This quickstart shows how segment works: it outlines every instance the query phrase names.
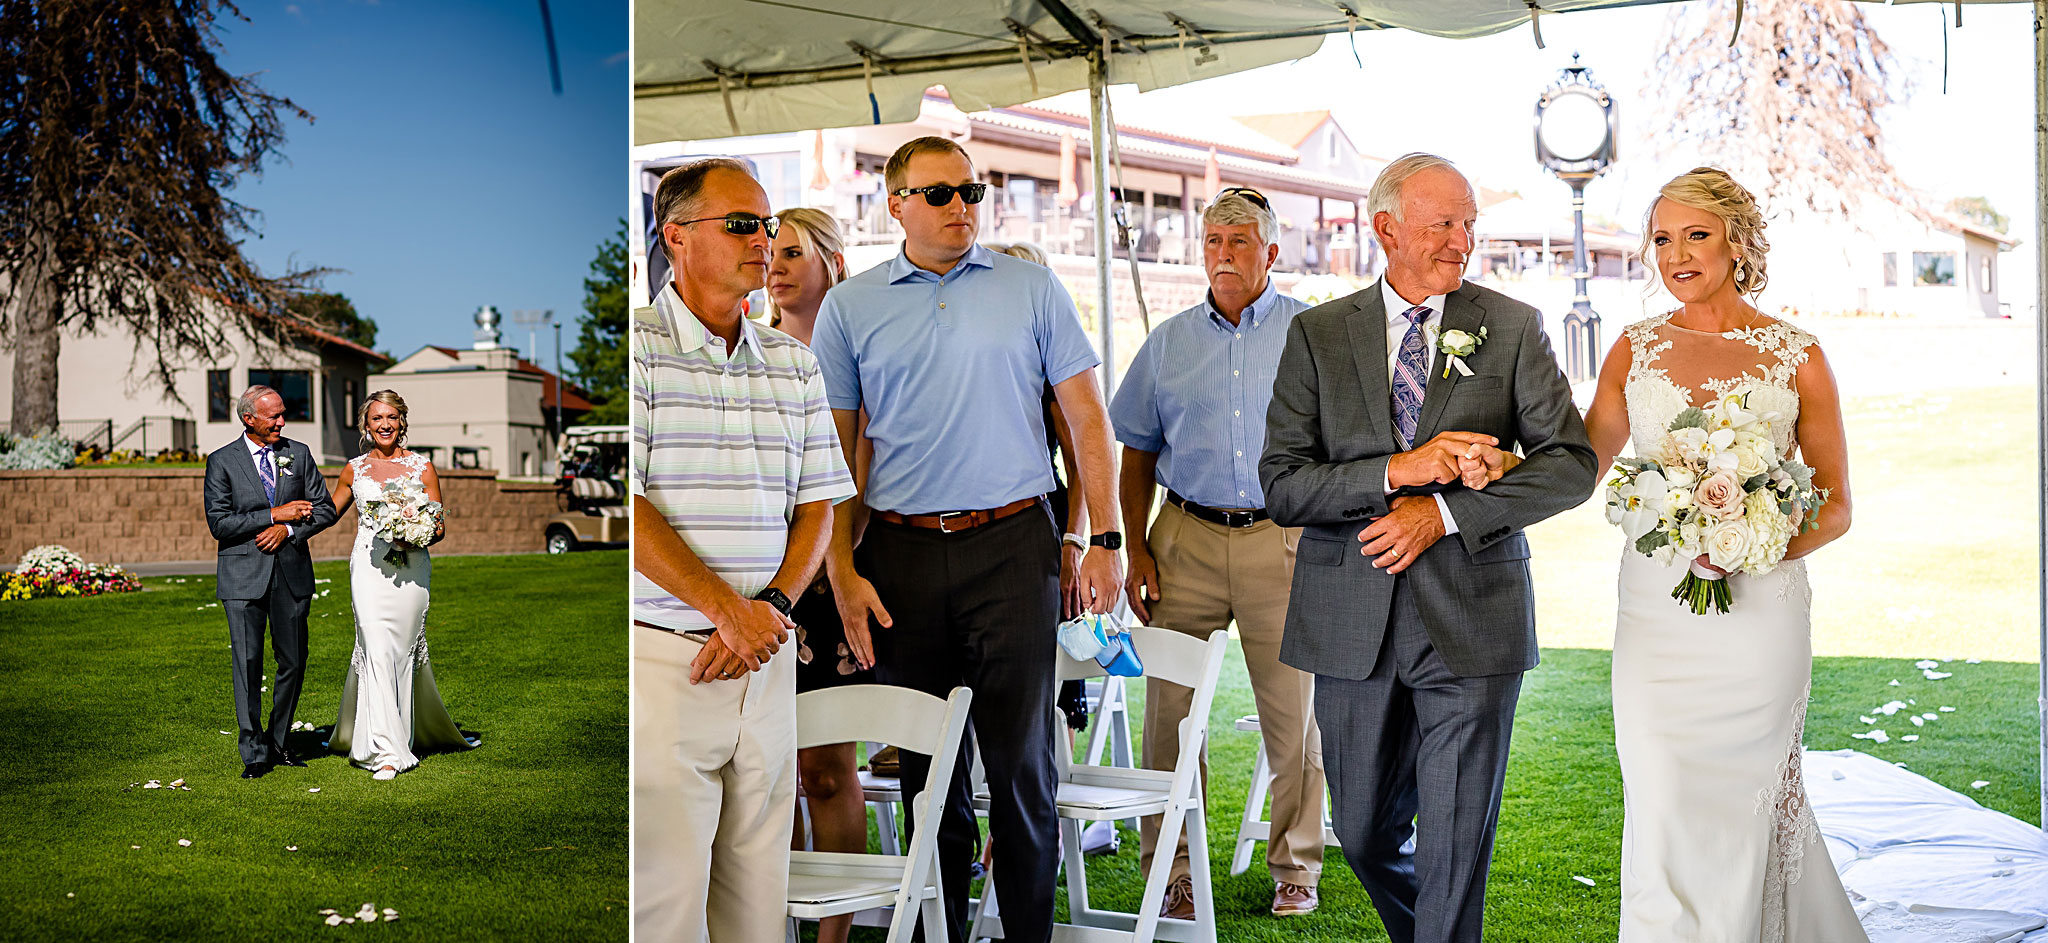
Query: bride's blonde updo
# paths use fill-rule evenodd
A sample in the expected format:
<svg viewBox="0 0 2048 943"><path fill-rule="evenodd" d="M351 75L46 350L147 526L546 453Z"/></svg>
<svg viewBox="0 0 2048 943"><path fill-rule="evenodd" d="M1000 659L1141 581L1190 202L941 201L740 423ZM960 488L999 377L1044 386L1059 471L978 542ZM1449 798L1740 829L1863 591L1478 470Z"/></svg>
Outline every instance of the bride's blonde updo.
<svg viewBox="0 0 2048 943"><path fill-rule="evenodd" d="M1672 179L1662 187L1646 212L1639 255L1647 263L1654 263L1655 257L1652 241L1653 226L1652 219L1658 199L1664 199L1712 214L1722 220L1728 241L1739 252L1734 272L1734 284L1740 294L1753 295L1762 291L1768 283L1766 255L1770 246L1763 232L1767 224L1752 193L1734 180L1725 170L1702 165Z"/></svg>
<svg viewBox="0 0 2048 943"><path fill-rule="evenodd" d="M359 433L359 446L363 452L368 452L373 444L367 429L368 413L372 403L382 403L391 407L397 411L399 420L399 433L395 444L402 446L406 443L408 424L408 409L404 400L394 391L387 389L370 393L358 409L356 422Z"/></svg>

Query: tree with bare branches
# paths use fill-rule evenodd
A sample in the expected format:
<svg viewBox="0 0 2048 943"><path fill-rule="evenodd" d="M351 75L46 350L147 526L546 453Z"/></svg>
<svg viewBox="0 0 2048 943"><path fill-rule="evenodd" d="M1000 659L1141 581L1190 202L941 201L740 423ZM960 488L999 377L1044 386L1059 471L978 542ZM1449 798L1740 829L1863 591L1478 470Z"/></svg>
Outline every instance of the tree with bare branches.
<svg viewBox="0 0 2048 943"><path fill-rule="evenodd" d="M65 331L92 331L108 321L136 337L136 368L176 401L175 372L193 359L206 360L227 347L233 334L258 342L285 343L295 332L286 301L320 272L304 269L268 277L243 255L241 240L253 231L256 213L226 195L240 176L257 173L282 142L284 119L312 115L220 65L216 20L243 17L230 0L7 0L0 6L0 219L0 340L13 348L12 429L24 433L55 426L58 419L58 356Z"/></svg>
<svg viewBox="0 0 2048 943"><path fill-rule="evenodd" d="M1696 152L1697 162L1724 167L1755 189L1768 190L1777 209L1796 214L1802 207L1824 218L1854 219L1865 199L1878 198L1916 211L1919 204L1900 181L1884 151L1878 114L1895 101L1897 61L1854 3L1843 0L1751 0L1743 5L1739 30L1735 0L1704 0L1677 8L1667 17L1659 55L1649 82L1655 145L1666 152Z"/></svg>

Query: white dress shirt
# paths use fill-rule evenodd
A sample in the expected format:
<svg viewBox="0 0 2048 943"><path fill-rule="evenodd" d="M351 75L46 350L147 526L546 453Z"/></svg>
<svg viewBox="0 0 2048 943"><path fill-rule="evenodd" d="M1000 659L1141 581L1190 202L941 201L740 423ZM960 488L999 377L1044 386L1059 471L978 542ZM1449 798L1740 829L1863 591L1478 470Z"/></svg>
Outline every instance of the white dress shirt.
<svg viewBox="0 0 2048 943"><path fill-rule="evenodd" d="M1402 344L1412 325L1405 313L1417 303L1406 301L1383 276L1379 283L1387 320L1388 377L1390 395ZM1434 366L1436 354L1434 341L1440 329L1446 298L1442 293L1424 298L1420 303L1431 311L1422 324L1428 361L1425 366L1425 378ZM1458 533L1458 526L1441 493L1433 495L1438 508L1446 536ZM1394 490L1389 481L1383 485L1385 493L1391 494Z"/></svg>
<svg viewBox="0 0 2048 943"><path fill-rule="evenodd" d="M243 439L245 446L249 451L253 462L257 465L260 474L262 462L258 454L266 447L257 442L245 433ZM275 475L281 475L284 471L276 465L275 459L278 453L276 449L272 447L272 470ZM288 536L295 535L295 530L291 524L287 523Z"/></svg>

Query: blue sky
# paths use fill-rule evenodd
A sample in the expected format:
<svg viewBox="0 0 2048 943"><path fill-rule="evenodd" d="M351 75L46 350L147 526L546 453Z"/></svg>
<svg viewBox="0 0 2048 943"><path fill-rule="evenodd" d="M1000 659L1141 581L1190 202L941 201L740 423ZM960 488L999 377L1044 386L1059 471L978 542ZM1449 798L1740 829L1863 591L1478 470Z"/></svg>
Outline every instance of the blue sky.
<svg viewBox="0 0 2048 943"><path fill-rule="evenodd" d="M562 70L562 95L552 94L538 0L250 0L241 5L248 22L224 19L219 28L224 66L313 113L314 122L288 121L282 156L232 189L231 197L263 213L246 251L268 273L292 264L343 269L323 284L346 295L379 326L377 348L402 357L427 344L469 346L476 308L551 309L564 324L564 346L573 348L584 278L599 242L613 233L627 205L625 162L629 92L627 2L555 0L550 5ZM545 332L537 339L542 361L552 369L554 343ZM524 329L508 332L504 342L532 355Z"/></svg>

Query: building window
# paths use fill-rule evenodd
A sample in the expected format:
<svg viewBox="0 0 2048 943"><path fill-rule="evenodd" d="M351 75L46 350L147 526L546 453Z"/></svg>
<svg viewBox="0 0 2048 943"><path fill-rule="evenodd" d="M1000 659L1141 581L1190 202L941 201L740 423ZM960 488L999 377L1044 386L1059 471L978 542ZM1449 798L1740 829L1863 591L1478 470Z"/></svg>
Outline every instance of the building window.
<svg viewBox="0 0 2048 943"><path fill-rule="evenodd" d="M1898 283L1897 258L1897 253L1893 252L1882 253L1882 287L1897 287Z"/></svg>
<svg viewBox="0 0 2048 943"><path fill-rule="evenodd" d="M345 424L354 425L361 405L361 386L358 380L346 379L343 382L343 419Z"/></svg>
<svg viewBox="0 0 2048 943"><path fill-rule="evenodd" d="M231 386L230 372L226 370L207 370L208 422L229 422L238 419L234 414L234 396Z"/></svg>
<svg viewBox="0 0 2048 943"><path fill-rule="evenodd" d="M306 371L251 368L249 372L250 384L270 387L278 392L285 405L284 419L288 421L310 421L314 418L313 385L310 373Z"/></svg>
<svg viewBox="0 0 2048 943"><path fill-rule="evenodd" d="M1955 286L1956 262L1954 252L1913 252L1914 285L1919 286Z"/></svg>
<svg viewBox="0 0 2048 943"><path fill-rule="evenodd" d="M405 447L409 451L420 454L431 464L438 464L437 458L440 447L415 444L408 442Z"/></svg>
<svg viewBox="0 0 2048 943"><path fill-rule="evenodd" d="M1986 256L1979 259L1979 289L1981 293L1988 294L1994 293L1994 269L1991 256Z"/></svg>
<svg viewBox="0 0 2048 943"><path fill-rule="evenodd" d="M452 448L452 466L461 469L474 469L479 468L479 449L472 447L457 446Z"/></svg>

